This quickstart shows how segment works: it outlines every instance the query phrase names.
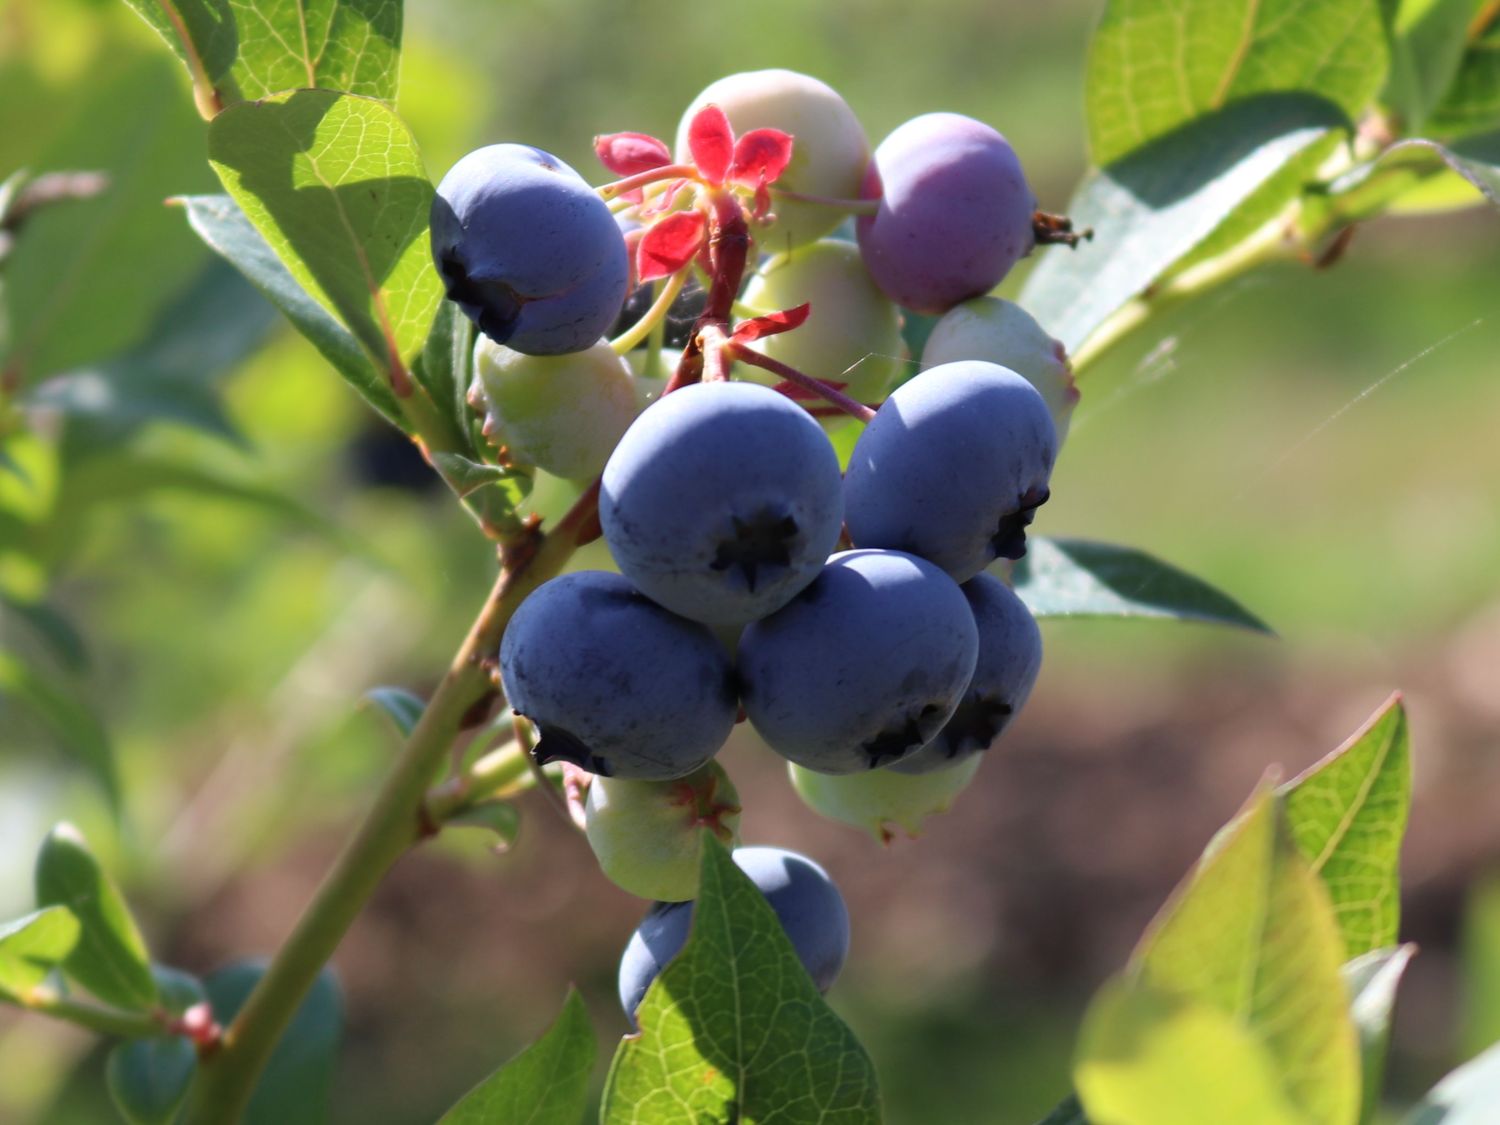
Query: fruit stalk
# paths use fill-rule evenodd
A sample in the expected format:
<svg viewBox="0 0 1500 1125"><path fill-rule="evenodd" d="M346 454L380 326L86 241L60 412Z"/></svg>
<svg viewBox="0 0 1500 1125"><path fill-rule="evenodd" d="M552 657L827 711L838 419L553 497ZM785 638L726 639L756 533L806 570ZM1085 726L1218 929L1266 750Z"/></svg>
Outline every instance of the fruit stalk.
<svg viewBox="0 0 1500 1125"><path fill-rule="evenodd" d="M741 205L731 192L721 188L712 190L709 199L710 205L709 250L712 267L712 275L705 307L685 348L677 370L665 389L664 394L701 379L704 359L702 338L705 328L714 325L726 333L743 278L751 242L747 222Z"/></svg>
<svg viewBox="0 0 1500 1125"><path fill-rule="evenodd" d="M537 532L513 546L489 596L363 820L234 1021L225 1030L221 1049L203 1061L185 1122L189 1125L223 1125L241 1119L259 1076L280 1037L317 976L383 877L404 852L425 836L424 803L430 781L441 765L471 708L493 690L491 663L507 624L522 600L544 581L557 574L596 522L597 492L590 489L549 535Z"/></svg>

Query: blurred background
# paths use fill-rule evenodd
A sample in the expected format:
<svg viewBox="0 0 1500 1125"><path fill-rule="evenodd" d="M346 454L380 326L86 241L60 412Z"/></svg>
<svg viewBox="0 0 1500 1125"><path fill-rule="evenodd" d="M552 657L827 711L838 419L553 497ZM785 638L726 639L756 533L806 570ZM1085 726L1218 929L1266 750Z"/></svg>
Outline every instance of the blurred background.
<svg viewBox="0 0 1500 1125"><path fill-rule="evenodd" d="M1206 843L1273 764L1289 776L1336 746L1396 688L1407 695L1418 788L1404 859L1404 937L1421 945L1399 1003L1389 1085L1397 1104L1500 1034L1500 591L1500 215L1478 207L1364 226L1337 268L1271 267L1151 323L1086 373L1082 403L1037 531L1141 546L1226 590L1278 630L1277 640L1170 622L1048 622L1047 662L1033 700L949 815L888 848L800 807L777 760L740 734L723 758L745 799L744 839L805 850L828 868L847 895L855 924L852 962L830 997L877 1060L891 1124L1034 1121L1065 1093L1078 1014ZM119 0L8 0L0 10L0 178L18 168L106 170L109 192L37 214L18 241L6 275L13 364L29 383L66 373L56 426L29 434L8 417L0 451L20 472L0 472L0 689L29 703L0 709L0 918L29 910L31 857L48 826L64 816L81 824L137 908L160 959L197 972L278 946L397 746L360 695L381 683L428 691L489 587L491 550L422 464L234 274L215 263L164 197L217 189L181 67ZM1062 209L1085 165L1081 81L1097 0L696 4L586 0L409 0L401 103L434 178L475 145L513 139L550 148L593 177L592 136L628 128L671 137L681 108L710 80L736 70L785 65L829 81L859 113L873 142L917 112L954 109L993 123L1015 143L1045 208ZM424 1123L546 1026L572 980L584 990L606 1058L625 1025L614 997L614 962L643 907L599 875L586 844L541 800L528 801L518 845L496 857L478 835L454 832L404 860L339 951L348 1027L334 1087L334 1122ZM100 1050L91 1037L0 1008L0 1121L109 1121ZM116 408L107 390L119 383L172 402L178 425ZM153 345L158 327L206 324L188 358ZM63 616L33 621L15 608L41 597Z"/></svg>

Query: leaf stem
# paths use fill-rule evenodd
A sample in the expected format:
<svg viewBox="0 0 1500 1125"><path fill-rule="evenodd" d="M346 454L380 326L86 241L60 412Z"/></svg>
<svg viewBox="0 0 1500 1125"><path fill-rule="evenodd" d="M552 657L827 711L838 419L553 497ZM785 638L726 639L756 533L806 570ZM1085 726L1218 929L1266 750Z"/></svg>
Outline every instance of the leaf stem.
<svg viewBox="0 0 1500 1125"><path fill-rule="evenodd" d="M240 1120L259 1076L280 1037L320 971L388 870L424 833L424 805L428 787L474 704L493 690L492 664L501 636L523 598L557 572L597 524L597 489L590 489L549 535L535 531L513 544L491 592L366 815L288 938L224 1035L222 1048L204 1061L185 1120L189 1125L225 1125Z"/></svg>
<svg viewBox="0 0 1500 1125"><path fill-rule="evenodd" d="M431 823L439 825L465 809L508 790L530 776L530 762L526 748L512 741L480 757L463 773L429 789L426 801L427 815Z"/></svg>
<svg viewBox="0 0 1500 1125"><path fill-rule="evenodd" d="M105 1035L127 1039L160 1036L168 1033L164 1013L153 1011L134 1012L81 1001L60 994L51 988L39 987L16 999L15 1003L27 1010L75 1024Z"/></svg>
<svg viewBox="0 0 1500 1125"><path fill-rule="evenodd" d="M850 397L822 380L808 375L794 367L773 359L744 345L731 340L725 343L725 351L736 360L760 367L816 394L846 413L866 423L874 418L876 410Z"/></svg>
<svg viewBox="0 0 1500 1125"><path fill-rule="evenodd" d="M595 188L596 193L607 202L627 192L664 180L673 179L696 178L697 170L692 164L671 164L648 170Z"/></svg>

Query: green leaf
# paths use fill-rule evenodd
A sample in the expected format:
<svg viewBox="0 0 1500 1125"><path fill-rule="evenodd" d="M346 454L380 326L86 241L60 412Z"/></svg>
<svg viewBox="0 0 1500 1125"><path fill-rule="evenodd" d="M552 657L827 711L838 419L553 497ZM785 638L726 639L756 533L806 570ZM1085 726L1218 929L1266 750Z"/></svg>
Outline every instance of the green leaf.
<svg viewBox="0 0 1500 1125"><path fill-rule="evenodd" d="M1082 540L1029 537L1027 554L1014 566L1013 579L1015 590L1036 617L1125 617L1172 618L1230 625L1270 635L1270 628L1231 598L1186 573L1136 549Z"/></svg>
<svg viewBox="0 0 1500 1125"><path fill-rule="evenodd" d="M327 1120L329 1098L343 1022L340 991L331 970L324 968L315 981L277 1045L258 1082L242 1125L322 1125ZM231 964L211 974L204 982L216 1021L228 1027L265 971L264 963L246 961Z"/></svg>
<svg viewBox="0 0 1500 1125"><path fill-rule="evenodd" d="M162 38L187 68L196 88L202 81L213 87L230 71L238 54L238 33L229 0L125 0Z"/></svg>
<svg viewBox="0 0 1500 1125"><path fill-rule="evenodd" d="M57 203L31 213L6 262L5 300L15 339L7 361L21 369L27 382L112 357L138 343L165 305L200 270L206 255L160 203L172 192L198 188L212 182L203 166L202 123L182 98L181 83L170 61L153 53L104 81L83 84L88 95L58 138L34 159L36 169L99 169L109 177L106 191L92 199Z"/></svg>
<svg viewBox="0 0 1500 1125"><path fill-rule="evenodd" d="M496 1125L512 1122L534 1125L579 1125L587 1108L590 1077L597 1048L584 1003L578 993L571 989L559 1018L538 1041L520 1053L470 1091L440 1119L439 1125Z"/></svg>
<svg viewBox="0 0 1500 1125"><path fill-rule="evenodd" d="M1226 1034L1197 1015L1198 1004L1225 1017L1263 1052L1287 1105L1304 1120L1315 1125L1354 1125L1359 1111L1361 1083L1357 1042L1340 973L1342 941L1324 886L1308 867L1282 823L1279 800L1264 786L1236 819L1217 836L1192 874L1180 885L1147 932L1131 963L1136 983L1195 1005L1187 1022L1229 1054L1238 1050ZM1089 1116L1109 1121L1091 1099L1088 1087L1078 1083ZM1201 1120L1218 1120L1216 1103L1200 1104ZM1252 1066L1242 1052L1235 1065Z"/></svg>
<svg viewBox="0 0 1500 1125"><path fill-rule="evenodd" d="M688 943L653 983L636 1013L641 1032L621 1041L608 1076L601 1115L601 1125L688 1119L700 1125L753 1121L855 1125L880 1121L879 1098L873 1065L853 1035L822 998L798 960L771 907L718 841L706 833L700 889Z"/></svg>
<svg viewBox="0 0 1500 1125"><path fill-rule="evenodd" d="M471 806L447 818L444 822L444 827L465 827L481 829L497 837L493 846L496 851L504 851L513 845L519 833L520 825L520 813L514 805L505 801L486 801Z"/></svg>
<svg viewBox="0 0 1500 1125"><path fill-rule="evenodd" d="M242 444L243 438L224 414L217 382L264 344L276 320L274 311L236 271L222 261L212 260L156 320L143 343L125 355L47 379L24 397L23 404L32 409L61 411L73 417L89 419L93 427L116 441L154 421L173 421Z"/></svg>
<svg viewBox="0 0 1500 1125"><path fill-rule="evenodd" d="M19 1000L44 981L49 972L64 960L75 947L81 932L79 921L65 906L51 906L0 926L0 994Z"/></svg>
<svg viewBox="0 0 1500 1125"><path fill-rule="evenodd" d="M1457 74L1467 45L1468 27L1477 7L1477 0L1399 0L1391 29L1391 66L1382 100L1400 115L1403 131L1411 133L1421 129L1430 113L1443 97Z"/></svg>
<svg viewBox="0 0 1500 1125"><path fill-rule="evenodd" d="M1288 830L1312 871L1323 879L1344 941L1343 961L1395 943L1398 934L1399 906L1398 875L1399 852L1410 805L1412 779L1407 721L1399 697L1394 697L1348 742L1281 789Z"/></svg>
<svg viewBox="0 0 1500 1125"><path fill-rule="evenodd" d="M145 943L122 896L101 868L78 830L64 821L53 828L44 841L37 858L35 876L38 906L63 905L75 915L82 928L78 942L62 964L67 976L81 984L101 1000L128 1010L145 1010L158 1000L158 990L150 969Z"/></svg>
<svg viewBox="0 0 1500 1125"><path fill-rule="evenodd" d="M407 366L424 346L443 296L443 286L429 254L428 219L433 192L411 133L392 109L378 101L324 90L297 90L230 107L209 126L209 159L228 191L297 281L348 328L399 394L410 378Z"/></svg>
<svg viewBox="0 0 1500 1125"><path fill-rule="evenodd" d="M530 492L534 478L529 474L514 469L482 463L455 453L435 452L430 454L431 462L448 485L492 537L499 538L519 530L521 526L516 509Z"/></svg>
<svg viewBox="0 0 1500 1125"><path fill-rule="evenodd" d="M1185 125L1086 177L1067 209L1076 226L1094 228L1095 238L1074 248L1058 247L1048 250L1028 279L1018 300L1073 353L1114 313L1196 249L1232 214L1289 164L1347 126L1347 119L1331 103L1311 96L1267 94L1246 100Z"/></svg>
<svg viewBox="0 0 1500 1125"><path fill-rule="evenodd" d="M400 688L383 686L366 691L365 697L390 720L398 733L404 738L408 738L425 710L426 701L413 693Z"/></svg>
<svg viewBox="0 0 1500 1125"><path fill-rule="evenodd" d="M472 451L467 423L470 413L466 398L473 351L473 324L452 301L444 300L440 305L428 339L412 370L414 380L425 389L458 449Z"/></svg>
<svg viewBox="0 0 1500 1125"><path fill-rule="evenodd" d="M1468 1063L1447 1075L1426 1097L1405 1121L1405 1125L1494 1125L1494 1108L1500 1104L1500 1045L1496 1045Z"/></svg>
<svg viewBox="0 0 1500 1125"><path fill-rule="evenodd" d="M163 1036L133 1040L119 1044L111 1050L106 1061L106 1084L114 1104L129 1125L170 1125L186 1096L196 1070L197 1054L193 1043L181 1036Z"/></svg>
<svg viewBox="0 0 1500 1125"><path fill-rule="evenodd" d="M1391 152L1406 149L1425 149L1434 153L1455 172L1477 189L1494 205L1500 206L1500 132L1478 136L1468 137L1447 145L1425 140L1406 141L1392 147Z"/></svg>
<svg viewBox="0 0 1500 1125"><path fill-rule="evenodd" d="M85 767L102 790L113 811L118 812L120 797L119 781L112 741L107 730L89 701L82 685L61 680L34 664L21 661L8 652L0 651L0 698L25 708L42 722L60 747Z"/></svg>
<svg viewBox="0 0 1500 1125"><path fill-rule="evenodd" d="M1462 1022L1461 1048L1467 1053L1475 1053L1492 1043L1500 1042L1500 872L1493 872L1470 887L1465 910L1462 935L1462 975L1464 994L1461 1006Z"/></svg>
<svg viewBox="0 0 1500 1125"><path fill-rule="evenodd" d="M1500 128L1500 22L1492 13L1488 24L1469 41L1452 81L1426 123L1427 129L1438 136L1453 136Z"/></svg>
<svg viewBox="0 0 1500 1125"><path fill-rule="evenodd" d="M70 672L81 673L87 669L89 661L86 643L76 627L66 615L56 607L44 601L24 601L0 592L0 620L13 616L24 623L45 642L49 650L63 668Z"/></svg>
<svg viewBox="0 0 1500 1125"><path fill-rule="evenodd" d="M1070 1094L1044 1118L1039 1121L1036 1125L1090 1125L1076 1094Z"/></svg>
<svg viewBox="0 0 1500 1125"><path fill-rule="evenodd" d="M1315 1120L1295 1111L1284 1092L1282 1077L1265 1045L1227 1014L1213 1006L1118 978L1106 983L1089 1008L1082 1031L1075 1080L1090 1118L1108 1125L1220 1125L1306 1125Z"/></svg>
<svg viewBox="0 0 1500 1125"><path fill-rule="evenodd" d="M261 98L294 88L313 87L359 94L393 103L397 95L403 16L403 0L229 0L239 27L239 55L233 74L245 98Z"/></svg>
<svg viewBox="0 0 1500 1125"><path fill-rule="evenodd" d="M305 291L231 197L222 195L178 197L175 201L185 207L192 229L216 252L233 265L274 304L369 404L396 426L406 429L401 410L382 367L372 362L350 332Z"/></svg>
<svg viewBox="0 0 1500 1125"><path fill-rule="evenodd" d="M1388 61L1386 35L1377 6L1369 0L1174 0L1110 0L1091 44L1086 81L1086 104L1092 157L1103 166L1180 127L1254 95L1295 92L1315 95L1341 108L1348 118L1356 117L1382 85Z"/></svg>
<svg viewBox="0 0 1500 1125"><path fill-rule="evenodd" d="M1380 1108L1382 1087L1388 1050L1390 1025L1398 985L1417 947L1409 944L1398 947L1371 951L1343 965L1343 975L1350 994L1350 1011L1360 1042L1362 1079L1361 1124L1368 1125L1375 1120Z"/></svg>

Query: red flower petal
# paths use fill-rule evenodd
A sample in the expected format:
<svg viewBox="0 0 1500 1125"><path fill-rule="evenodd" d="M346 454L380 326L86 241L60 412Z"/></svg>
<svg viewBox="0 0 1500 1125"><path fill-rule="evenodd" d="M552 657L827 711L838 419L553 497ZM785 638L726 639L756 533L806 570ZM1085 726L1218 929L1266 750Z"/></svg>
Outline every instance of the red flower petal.
<svg viewBox="0 0 1500 1125"><path fill-rule="evenodd" d="M702 212L694 210L672 214L650 227L643 236L637 251L637 280L642 283L671 275L691 261L704 239L707 219Z"/></svg>
<svg viewBox="0 0 1500 1125"><path fill-rule="evenodd" d="M794 308L748 319L740 322L733 331L731 339L736 342L742 343L791 330L805 322L810 313L810 303L805 303Z"/></svg>
<svg viewBox="0 0 1500 1125"><path fill-rule="evenodd" d="M608 170L623 177L671 164L671 152L663 141L645 134L628 132L595 136L594 149L599 159Z"/></svg>
<svg viewBox="0 0 1500 1125"><path fill-rule="evenodd" d="M726 175L734 182L752 187L775 182L785 169L793 154L793 137L784 131L768 128L751 130L735 142L732 162Z"/></svg>
<svg viewBox="0 0 1500 1125"><path fill-rule="evenodd" d="M735 152L733 132L726 115L717 105L711 104L698 111L690 124L688 136L689 149L700 174L711 184L718 185L723 183Z"/></svg>

